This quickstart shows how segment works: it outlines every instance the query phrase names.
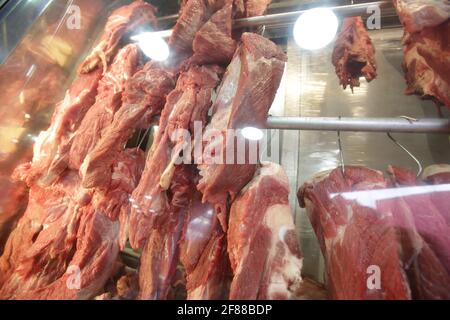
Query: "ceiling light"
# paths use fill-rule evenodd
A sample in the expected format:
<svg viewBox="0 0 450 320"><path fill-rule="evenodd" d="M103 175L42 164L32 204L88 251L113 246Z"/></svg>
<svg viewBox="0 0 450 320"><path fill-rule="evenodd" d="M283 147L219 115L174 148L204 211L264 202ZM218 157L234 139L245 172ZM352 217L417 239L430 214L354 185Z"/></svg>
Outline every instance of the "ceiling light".
<svg viewBox="0 0 450 320"><path fill-rule="evenodd" d="M306 11L300 15L295 24L293 32L295 41L301 48L309 50L314 50L322 48L329 44L335 37L338 27L338 20L333 11L327 8L315 8Z"/></svg>

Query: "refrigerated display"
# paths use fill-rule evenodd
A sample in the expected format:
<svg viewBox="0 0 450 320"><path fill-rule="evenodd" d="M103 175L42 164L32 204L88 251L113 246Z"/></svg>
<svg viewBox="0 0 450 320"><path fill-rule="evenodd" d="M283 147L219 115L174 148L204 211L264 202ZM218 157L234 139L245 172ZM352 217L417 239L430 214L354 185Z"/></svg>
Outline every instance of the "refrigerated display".
<svg viewBox="0 0 450 320"><path fill-rule="evenodd" d="M446 1L295 1L213 0L151 1L59 0L23 1L0 1L1 48L0 53L0 186L0 299L200 300L247 299L450 299L450 3Z"/></svg>

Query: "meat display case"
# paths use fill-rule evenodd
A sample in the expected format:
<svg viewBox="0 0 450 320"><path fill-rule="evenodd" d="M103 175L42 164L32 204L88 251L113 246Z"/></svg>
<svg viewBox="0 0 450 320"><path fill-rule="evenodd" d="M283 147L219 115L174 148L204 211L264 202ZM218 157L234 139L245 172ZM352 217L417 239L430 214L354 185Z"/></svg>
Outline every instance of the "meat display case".
<svg viewBox="0 0 450 320"><path fill-rule="evenodd" d="M310 221L314 221L304 207L314 211L307 204L308 194L298 192L305 202L300 208L297 192L307 181L311 190L318 186L310 178L321 172L341 167L343 174L357 165L385 172L390 165L409 169L416 173L431 165L450 163L450 114L447 107L437 107L435 102L404 94L406 86L402 67L403 53L403 29L391 1L355 1L350 4L346 1L272 1L264 15L249 17L236 17L233 22L234 32L253 31L273 41L287 54L287 60L277 93L270 108L264 132L270 155L264 154L261 160L279 163L285 171L289 184L289 205L293 216L303 258L301 273L304 279L310 279L313 284L309 292L300 294L293 298L322 298L327 295L326 285L330 286L330 267L321 251L322 242ZM0 253L3 253L5 243L30 201L26 184L11 178L15 169L33 159L33 147L40 133L49 127L56 104L63 99L66 91L77 76L77 68L98 43L107 20L112 11L133 1L119 0L53 0L29 1L0 1L1 46L0 57L0 82L3 90L0 94L0 180L5 190L0 200ZM362 78L360 86L343 91L331 60L333 42L321 49L311 51L300 49L293 37L293 26L298 17L306 10L317 6L328 6L335 12L341 22L344 17L359 15L365 19L369 16L367 8L375 6L381 9L381 29L368 31L375 48L377 78L369 83ZM179 2L174 1L147 1L157 8L158 33L165 39L169 37L179 15ZM127 147L140 147L149 153L158 127L152 123L152 127L139 128L127 142ZM126 269L131 278L139 267L142 248L134 251L129 244L120 251L121 270ZM113 285L111 278L103 289L94 294L100 298L112 298L107 294ZM168 298L186 297L183 289L173 286ZM78 13L74 7L80 9L81 25L71 29L73 15ZM177 267L174 278L183 278L183 269ZM329 288L328 298L339 296ZM0 289L0 297L15 298L4 294ZM437 299L450 296L436 294ZM450 253L450 241L445 249ZM362 298L356 295L345 298ZM4 280L0 275L0 287Z"/></svg>

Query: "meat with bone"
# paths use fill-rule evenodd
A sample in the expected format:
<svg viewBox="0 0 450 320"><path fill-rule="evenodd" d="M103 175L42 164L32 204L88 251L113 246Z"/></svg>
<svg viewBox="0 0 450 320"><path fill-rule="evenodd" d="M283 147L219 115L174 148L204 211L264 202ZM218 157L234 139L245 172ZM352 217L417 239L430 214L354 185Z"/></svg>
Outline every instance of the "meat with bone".
<svg viewBox="0 0 450 320"><path fill-rule="evenodd" d="M67 91L63 101L56 105L50 126L46 131L42 131L37 138L34 145L33 156L31 163L26 164L20 168L23 172L19 173L24 181L31 185L36 179L38 184L47 185L55 181L64 170L67 164L67 158L70 147L70 141L78 128L85 114L94 103L98 85L102 73L98 70L88 74L79 75Z"/></svg>
<svg viewBox="0 0 450 320"><path fill-rule="evenodd" d="M188 165L181 165L176 167L173 181L169 191L168 198L169 203L165 210L165 214L157 218L142 252L141 259L141 264L139 270L139 299L166 299L174 276L179 259L179 254L178 243L180 239L187 211L188 204L192 194L195 189L193 168Z"/></svg>
<svg viewBox="0 0 450 320"><path fill-rule="evenodd" d="M369 82L376 77L375 50L371 40L364 26L363 20L359 17L346 17L343 22L342 28L336 40L332 55L332 62L340 83L345 90L348 84L352 90L354 86L359 87L360 83L359 79L362 75Z"/></svg>
<svg viewBox="0 0 450 320"><path fill-rule="evenodd" d="M130 33L151 29L151 27L156 27L156 20L155 16L156 10L153 6L141 0L136 0L130 4L119 8L114 11L108 19L105 29L100 41L92 51L85 59L79 68L79 73L87 73L101 65L104 73L107 71L107 67L109 63L114 57L117 51L121 39Z"/></svg>
<svg viewBox="0 0 450 320"><path fill-rule="evenodd" d="M401 252L391 212L378 211L376 207L376 198L369 193L388 187L389 183L381 172L358 166L345 166L345 176L340 168L320 173L304 184L298 191L298 199L301 206L305 207L320 244L322 252L325 258L329 292L332 299L410 299L411 295L401 256ZM379 286L368 286L368 271L372 274L378 270L379 278Z"/></svg>
<svg viewBox="0 0 450 320"><path fill-rule="evenodd" d="M70 153L65 156L69 158L69 168L78 170L89 151L93 149L97 142L102 136L106 128L110 125L114 118L114 114L118 111L122 104L122 96L127 82L133 75L137 69L140 57L139 51L136 45L130 44L120 50L106 73L100 81L96 98L94 105L88 111L82 121L71 142Z"/></svg>
<svg viewBox="0 0 450 320"><path fill-rule="evenodd" d="M230 290L230 299L290 299L298 289L302 280L301 275L302 259L288 198L289 192L289 184L288 179L281 166L273 163L265 162L258 170L253 178L241 191L231 206L228 235L228 251L234 275Z"/></svg>
<svg viewBox="0 0 450 320"><path fill-rule="evenodd" d="M146 161L145 169L139 184L132 195L133 206L130 221L130 242L133 248L142 247L156 217L165 214L168 203L166 192L170 185L175 167L175 163L179 158L181 151L185 155L191 154L190 143L189 129L193 126L193 122L198 114L206 114L211 104L211 96L219 80L219 75L223 72L218 66L192 66L186 71L181 73L174 90L169 94L160 119L158 131Z"/></svg>
<svg viewBox="0 0 450 320"><path fill-rule="evenodd" d="M228 129L241 129L248 126L260 128L264 127L267 114L279 85L284 68L286 56L277 46L268 39L252 33L243 33L241 42L226 72L218 92L216 100L212 106L213 116L205 131L205 135L221 135L223 139L212 139L204 147L205 152L208 159L208 152L214 153L215 160L201 159L196 163L203 163L198 166L202 177L197 187L203 194L203 200L215 204L222 225L226 230L226 204L229 193L233 198L252 178L257 166L249 161L242 164L236 164L237 160L232 162L235 164L225 164L229 156L225 155L225 150L234 150L234 158L236 159L236 148L234 148L234 139L225 139ZM220 140L224 142L217 147L216 142ZM246 148L246 160L248 151Z"/></svg>
<svg viewBox="0 0 450 320"><path fill-rule="evenodd" d="M122 99L123 103L110 125L104 129L102 136L98 141L92 151L88 153L81 166L80 170L83 180L82 185L87 188L96 187L107 187L111 178L111 166L117 155L124 147L127 141L132 135L139 125L147 127L153 118L160 113L166 99L167 94L175 87L175 80L173 74L157 67L151 62L149 62L127 82Z"/></svg>
<svg viewBox="0 0 450 320"><path fill-rule="evenodd" d="M405 71L405 76L407 84L406 94L411 94L416 93L425 98L431 97L434 101L438 102L450 107L450 20L439 25L433 28L426 28L421 31L414 33L405 32L404 41L404 56L403 67Z"/></svg>
<svg viewBox="0 0 450 320"><path fill-rule="evenodd" d="M450 165L448 164L434 164L436 165L432 165L425 168L422 174L422 179L428 183L433 184L445 184L450 183Z"/></svg>
<svg viewBox="0 0 450 320"><path fill-rule="evenodd" d="M421 31L426 28L437 26L450 18L450 2L446 0L393 0L393 2L399 17L407 32L412 33Z"/></svg>
<svg viewBox="0 0 450 320"><path fill-rule="evenodd" d="M224 64L228 64L232 58L236 48L236 43L232 36L232 4L229 3L212 15L210 19L202 26L196 34L193 43L193 48L194 54L191 60L192 63L203 64L209 63Z"/></svg>
<svg viewBox="0 0 450 320"><path fill-rule="evenodd" d="M223 231L219 223L214 207L210 204L201 202L201 193L197 191L192 198L185 224L183 228L183 233L180 243L180 259L185 269L186 275L186 282L187 298L190 300L209 300L224 299L228 298L229 286L231 278L231 272L226 247L226 235Z"/></svg>
<svg viewBox="0 0 450 320"><path fill-rule="evenodd" d="M29 204L27 210L8 240L4 253L0 259L3 283L0 293L1 298L28 299L90 299L97 294L111 275L119 249L119 215L126 214L129 209L128 197L136 184L143 167L144 158L142 151L129 149L118 155L110 188L106 190L95 189L88 190L81 187L78 175L75 171L69 171L55 183L43 189L37 185L31 187Z"/></svg>

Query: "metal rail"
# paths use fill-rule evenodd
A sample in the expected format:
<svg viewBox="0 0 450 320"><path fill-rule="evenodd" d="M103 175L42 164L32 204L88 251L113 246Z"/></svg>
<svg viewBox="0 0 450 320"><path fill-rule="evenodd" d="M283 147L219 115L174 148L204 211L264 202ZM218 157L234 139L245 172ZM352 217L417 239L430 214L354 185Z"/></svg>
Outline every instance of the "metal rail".
<svg viewBox="0 0 450 320"><path fill-rule="evenodd" d="M264 25L269 26L282 24L286 24L295 22L298 17L307 10L299 10L296 11L281 13L272 14L268 15L245 18L238 19L234 20L233 28L256 27L254 26ZM329 7L329 9L333 10L337 15L344 16L350 16L367 15L367 8L373 6L383 7L392 6L392 4L388 1L377 1L371 2L358 4Z"/></svg>
<svg viewBox="0 0 450 320"><path fill-rule="evenodd" d="M380 132L427 133L433 133L450 134L450 119L440 118L426 118L418 119L414 121L403 118L366 118L336 117L276 117L270 116L267 121L267 128L274 129L301 130L343 131Z"/></svg>
<svg viewBox="0 0 450 320"><path fill-rule="evenodd" d="M299 10L288 12L271 14L247 18L235 19L233 25L234 30L247 27L254 27L262 25L270 26L288 24L294 23L298 16L307 10ZM344 16L367 15L367 8L373 6L377 6L381 8L386 7L392 7L392 3L389 1L376 1L372 2L358 4L329 7L332 10L338 15ZM166 38L170 36L173 30L169 29L156 32L161 38ZM160 20L164 20L166 18L161 16ZM175 16L168 16L168 18L172 18Z"/></svg>

